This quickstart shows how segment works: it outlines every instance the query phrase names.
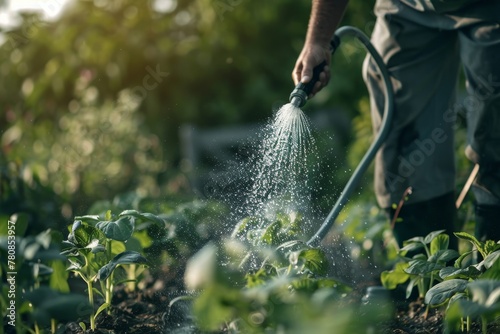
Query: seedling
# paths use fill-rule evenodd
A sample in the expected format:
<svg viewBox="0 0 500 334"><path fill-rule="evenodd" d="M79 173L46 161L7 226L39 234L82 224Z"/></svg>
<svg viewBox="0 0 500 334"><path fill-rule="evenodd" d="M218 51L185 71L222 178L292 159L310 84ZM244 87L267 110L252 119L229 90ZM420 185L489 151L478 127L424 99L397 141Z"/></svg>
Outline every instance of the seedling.
<svg viewBox="0 0 500 334"><path fill-rule="evenodd" d="M417 287L420 298L424 298L426 293L436 282L441 280L438 274L440 270L444 268L448 262L460 256L456 250L448 249L449 239L448 235L443 234L444 230L431 232L426 237L414 237L404 242L404 246L400 251L402 262L396 264L395 270L389 271L384 271L381 276L382 283L386 288L393 289L398 285L410 280L406 290L406 297L409 298L413 289ZM416 253L412 258L404 257L408 252Z"/></svg>
<svg viewBox="0 0 500 334"><path fill-rule="evenodd" d="M135 228L136 220L150 221L159 225L163 224L163 220L156 216L149 213L141 213L134 210L127 210L120 213L115 220L110 211L107 212L102 220L100 216L86 216L76 217L67 240L62 243L67 247L62 253L66 255L71 265L67 268L83 279L87 285L89 303L93 306L90 316L90 327L94 331L96 317L104 310L110 311L113 289L116 284L132 281L136 281L136 265L147 265L147 260L138 251L126 250L124 243L131 238ZM128 279L120 281L115 278L115 272L118 266L134 265L134 270L128 274ZM105 301L94 311L96 304L94 293L100 295ZM100 290L93 286L97 280L100 284Z"/></svg>

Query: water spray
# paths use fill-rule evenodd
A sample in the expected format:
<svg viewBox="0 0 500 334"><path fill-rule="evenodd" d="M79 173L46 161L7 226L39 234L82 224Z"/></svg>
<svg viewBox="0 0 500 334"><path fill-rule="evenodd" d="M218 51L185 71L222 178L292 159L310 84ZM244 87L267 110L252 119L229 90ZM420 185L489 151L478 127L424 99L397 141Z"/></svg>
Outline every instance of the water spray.
<svg viewBox="0 0 500 334"><path fill-rule="evenodd" d="M379 130L373 142L363 157L347 183L337 201L319 229L307 243L309 246L317 246L326 235L334 223L342 209L348 201L349 197L357 186L362 176L369 166L381 146L389 134L393 111L394 101L392 85L388 71L382 59L366 35L358 29L350 26L345 26L338 29L335 33L331 43L332 55L339 47L341 38L345 36L352 36L356 38L361 42L376 64L383 79L385 86L384 96L385 102L381 125ZM319 76L327 62L324 62L313 69L313 77L307 84L299 83L291 93L289 107L300 109L307 101L307 97L312 91L315 84L319 79Z"/></svg>
<svg viewBox="0 0 500 334"><path fill-rule="evenodd" d="M262 143L261 150L262 154L257 162L255 181L246 201L246 205L250 208L251 215L258 213L262 214L270 208L274 208L273 200L281 200L286 193L290 197L285 200L285 206L296 208L303 205L307 206L308 200L296 195L310 185L307 180L308 169L311 167L308 158L309 154L313 154L316 148L307 118L301 109L305 104L327 62L325 61L313 68L312 79L307 83L298 83L290 95L290 102L281 107L267 128L267 133ZM380 128L374 140L353 173L332 209L318 230L306 244L314 247L318 245L326 235L343 208L379 149L387 137L393 113L393 90L389 74L381 57L370 42L367 36L354 27L346 26L338 29L335 33L330 43L332 56L339 46L341 38L345 36L354 36L362 43L376 64L383 79L386 88L384 93L385 104ZM236 234L244 226L242 222L235 227ZM263 228L265 220L260 222L259 228Z"/></svg>

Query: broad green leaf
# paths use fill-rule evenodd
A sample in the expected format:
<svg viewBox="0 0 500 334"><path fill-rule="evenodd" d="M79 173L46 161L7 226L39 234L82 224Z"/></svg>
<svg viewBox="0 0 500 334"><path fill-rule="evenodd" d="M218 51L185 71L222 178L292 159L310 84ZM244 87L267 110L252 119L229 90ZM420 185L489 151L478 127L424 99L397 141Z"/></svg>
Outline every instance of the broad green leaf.
<svg viewBox="0 0 500 334"><path fill-rule="evenodd" d="M491 266L480 276L482 280L483 279L489 279L496 280L500 281L500 261L498 260L497 260L492 263L489 261L488 261Z"/></svg>
<svg viewBox="0 0 500 334"><path fill-rule="evenodd" d="M300 251L298 256L299 260L305 260L305 265L309 270L317 275L326 275L328 268L328 261L324 252L319 249L315 248L310 248L312 249L307 249Z"/></svg>
<svg viewBox="0 0 500 334"><path fill-rule="evenodd" d="M500 251L495 251L487 256L484 260L484 264L485 268L489 269L491 267L497 262L500 257Z"/></svg>
<svg viewBox="0 0 500 334"><path fill-rule="evenodd" d="M76 220L78 220L84 222L92 224L98 223L101 220L99 215L86 215L82 216L77 216L73 219Z"/></svg>
<svg viewBox="0 0 500 334"><path fill-rule="evenodd" d="M472 235L468 233L464 232L454 232L455 236L456 236L460 239L466 240L470 242L482 253L483 253L483 243L482 243L479 241Z"/></svg>
<svg viewBox="0 0 500 334"><path fill-rule="evenodd" d="M445 234L440 234L433 238L430 244L430 254L432 255L439 251L447 250L449 245L449 236Z"/></svg>
<svg viewBox="0 0 500 334"><path fill-rule="evenodd" d="M413 260L409 262L409 266L405 270L406 273L414 275L424 275L440 269L444 268L444 265L437 263L430 262L422 260Z"/></svg>
<svg viewBox="0 0 500 334"><path fill-rule="evenodd" d="M71 232L68 237L68 241L74 244L76 247L81 249L86 248L92 243L95 243L95 239L101 242L104 240L104 236L100 230L95 227L82 222L78 220L73 223Z"/></svg>
<svg viewBox="0 0 500 334"><path fill-rule="evenodd" d="M124 242L120 241L112 241L111 246L111 252L113 256L115 256L127 250L131 250L139 252L143 249L137 248L139 249L128 249L128 246L130 242L131 239L129 239L126 244L127 244L127 247Z"/></svg>
<svg viewBox="0 0 500 334"><path fill-rule="evenodd" d="M105 234L107 238L120 241L124 241L128 240L131 236L134 230L134 218L130 216L124 216L115 221L101 221L95 225L99 229Z"/></svg>
<svg viewBox="0 0 500 334"><path fill-rule="evenodd" d="M481 279L469 283L467 287L470 292L472 300L473 301L483 305L485 305L490 295L496 290L500 289L500 281L496 280L486 279Z"/></svg>
<svg viewBox="0 0 500 334"><path fill-rule="evenodd" d="M424 248L424 244L420 242L414 242L406 244L405 245L405 246L400 249L400 253L404 255L408 253L409 251L410 253Z"/></svg>
<svg viewBox="0 0 500 334"><path fill-rule="evenodd" d="M443 250L438 250L429 257L428 262L443 262L445 263L459 257L459 253L457 251L450 249L447 249ZM442 236L443 235L439 235L438 237Z"/></svg>
<svg viewBox="0 0 500 334"><path fill-rule="evenodd" d="M277 244L282 241L279 239L279 234L281 227L281 225L279 221L274 221L265 229L263 235L262 233L261 241L266 244L271 245L277 245Z"/></svg>
<svg viewBox="0 0 500 334"><path fill-rule="evenodd" d="M424 238L420 236L416 236L416 237L411 238L405 241L403 241L403 245L405 246L412 243L417 243L424 244Z"/></svg>
<svg viewBox="0 0 500 334"><path fill-rule="evenodd" d="M474 250L470 250L472 251L469 251L462 253L456 261L455 260L454 266L457 268L461 268L463 260L474 252Z"/></svg>
<svg viewBox="0 0 500 334"><path fill-rule="evenodd" d="M480 276L481 275L481 271L480 271L474 266L469 266L469 267L461 269L461 268L450 267L446 267L440 270L439 275L442 279L460 278L469 279L474 279Z"/></svg>
<svg viewBox="0 0 500 334"><path fill-rule="evenodd" d="M247 217L238 222L238 223L233 230L232 235L231 233L231 238L239 238L245 236L250 229L256 229L258 228L260 223L259 220L253 217Z"/></svg>
<svg viewBox="0 0 500 334"><path fill-rule="evenodd" d="M481 317L479 316L489 318L490 315L496 316L500 311L500 304L495 304L490 306L486 306L473 301L468 300L464 299L459 299L451 305L446 315L447 321L457 321L461 318L470 317L472 318Z"/></svg>
<svg viewBox="0 0 500 334"><path fill-rule="evenodd" d="M395 265L395 269L391 271L386 271L382 272L381 277L381 281L384 287L388 289L395 289L398 285L406 282L411 276L404 271L408 267L408 263L404 262L400 262Z"/></svg>
<svg viewBox="0 0 500 334"><path fill-rule="evenodd" d="M438 230L436 231L430 232L426 237L425 235L424 242L426 244L430 244L436 237L446 231L444 230Z"/></svg>
<svg viewBox="0 0 500 334"><path fill-rule="evenodd" d="M433 306L440 305L456 293L460 293L465 291L467 286L467 280L461 279L452 279L441 282L437 284L427 291L425 298L425 303Z"/></svg>
<svg viewBox="0 0 500 334"><path fill-rule="evenodd" d="M127 216L131 216L135 218L143 220L152 222L161 227L165 226L165 221L159 217L153 214L149 213L142 213L135 210L125 210L119 214L119 217Z"/></svg>
<svg viewBox="0 0 500 334"><path fill-rule="evenodd" d="M97 276L99 280L103 280L107 279L118 265L129 264L147 264L147 260L139 253L132 251L126 251L117 255L107 264L102 267L98 272Z"/></svg>

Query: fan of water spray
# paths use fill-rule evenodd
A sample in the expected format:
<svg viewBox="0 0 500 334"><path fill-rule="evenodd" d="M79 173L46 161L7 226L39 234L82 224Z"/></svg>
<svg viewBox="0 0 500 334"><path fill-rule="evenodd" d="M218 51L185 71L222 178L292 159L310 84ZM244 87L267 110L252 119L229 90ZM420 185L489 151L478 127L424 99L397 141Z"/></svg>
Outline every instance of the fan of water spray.
<svg viewBox="0 0 500 334"><path fill-rule="evenodd" d="M311 189L311 178L318 162L317 151L309 120L301 109L291 104L287 104L279 109L274 118L268 125L260 149L260 155L256 164L254 183L246 203L252 208L253 214L272 213L278 211L289 213L299 210L306 210L309 204Z"/></svg>

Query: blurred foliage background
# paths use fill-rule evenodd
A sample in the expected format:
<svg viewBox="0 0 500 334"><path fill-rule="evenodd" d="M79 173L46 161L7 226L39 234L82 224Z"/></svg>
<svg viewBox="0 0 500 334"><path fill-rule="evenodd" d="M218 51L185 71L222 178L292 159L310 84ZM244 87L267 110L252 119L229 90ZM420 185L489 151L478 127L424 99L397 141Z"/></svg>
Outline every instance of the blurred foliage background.
<svg viewBox="0 0 500 334"><path fill-rule="evenodd" d="M186 122L202 129L265 122L276 108L286 102L293 87L291 71L303 44L310 10L310 1L273 0L256 3L244 0L73 0L56 20L45 22L37 12L24 12L17 27L2 31L3 43L0 47L0 76L3 87L0 91L1 177L1 197L3 213L34 210L39 212L50 211L62 219L83 213L96 201L131 191L147 196L157 197L190 193L179 146L179 127ZM334 59L333 79L329 87L307 105L306 112L334 107L343 109L349 123L354 119L353 133L348 139L333 138L338 152L330 154L326 177L335 179L332 185L322 190L332 197L357 163L371 137L366 91L361 76L361 63L365 53L360 45L350 42L343 44ZM374 24L373 1L351 0L343 23L359 27L369 35ZM330 199L324 206L329 208L332 203Z"/></svg>

